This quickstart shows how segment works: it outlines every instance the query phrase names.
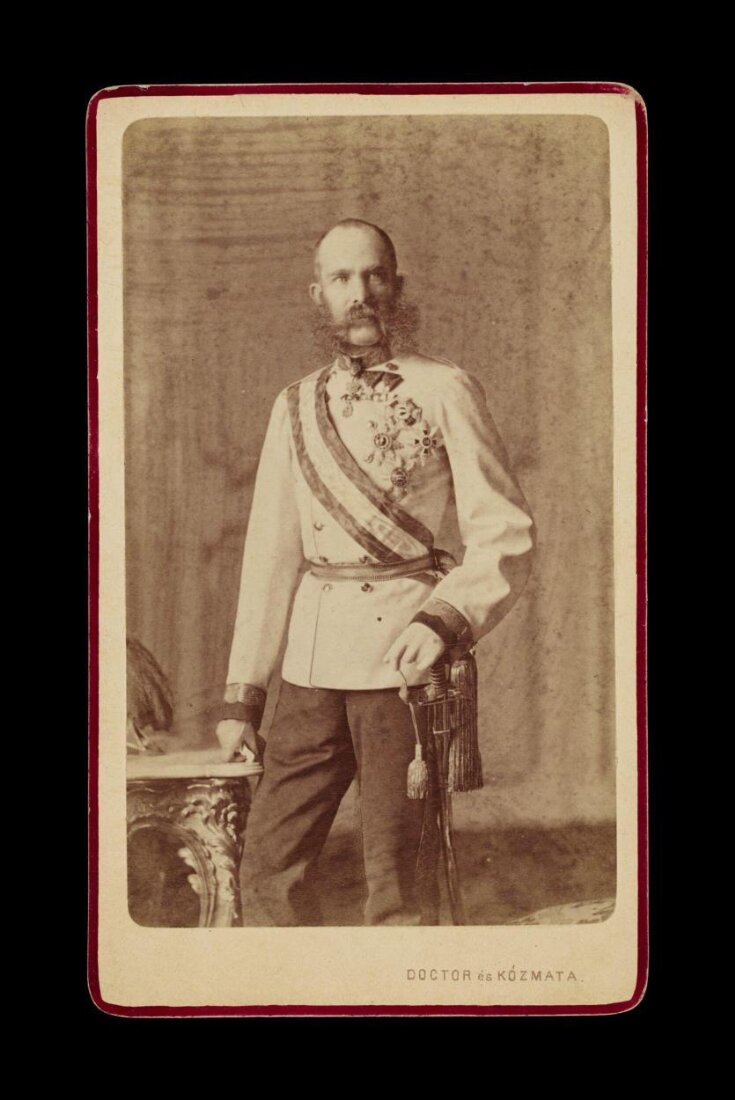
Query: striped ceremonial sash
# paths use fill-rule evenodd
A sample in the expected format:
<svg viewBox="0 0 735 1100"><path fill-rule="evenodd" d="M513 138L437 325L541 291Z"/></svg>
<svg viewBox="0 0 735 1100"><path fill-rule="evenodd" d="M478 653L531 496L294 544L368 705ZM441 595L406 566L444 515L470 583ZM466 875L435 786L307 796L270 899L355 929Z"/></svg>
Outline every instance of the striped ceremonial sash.
<svg viewBox="0 0 735 1100"><path fill-rule="evenodd" d="M359 545L380 562L395 563L420 557L433 547L433 536L430 530L390 499L359 466L340 438L329 417L326 398L326 384L331 368L326 368L318 377L307 379L290 387L288 391L288 404L295 449L303 475L309 487L322 505L340 525Z"/></svg>

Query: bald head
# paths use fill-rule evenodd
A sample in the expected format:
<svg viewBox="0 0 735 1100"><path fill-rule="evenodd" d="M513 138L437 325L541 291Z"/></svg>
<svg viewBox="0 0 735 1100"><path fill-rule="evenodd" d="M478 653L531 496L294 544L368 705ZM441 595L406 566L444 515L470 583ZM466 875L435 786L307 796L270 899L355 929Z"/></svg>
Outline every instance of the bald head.
<svg viewBox="0 0 735 1100"><path fill-rule="evenodd" d="M319 238L315 247L314 258L315 273L318 279L324 262L322 256L326 253L327 260L337 250L350 245L361 238L374 243L394 276L397 271L397 259L395 247L389 235L380 227L361 219L350 218L341 220Z"/></svg>

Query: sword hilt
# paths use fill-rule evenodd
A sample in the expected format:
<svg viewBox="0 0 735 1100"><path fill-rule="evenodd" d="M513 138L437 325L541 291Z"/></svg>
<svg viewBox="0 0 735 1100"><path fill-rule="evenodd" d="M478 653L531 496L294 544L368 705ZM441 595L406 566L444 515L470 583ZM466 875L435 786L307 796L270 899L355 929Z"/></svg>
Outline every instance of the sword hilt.
<svg viewBox="0 0 735 1100"><path fill-rule="evenodd" d="M430 682L433 687L438 688L446 688L447 684L447 673L446 662L441 658L433 664L430 670Z"/></svg>

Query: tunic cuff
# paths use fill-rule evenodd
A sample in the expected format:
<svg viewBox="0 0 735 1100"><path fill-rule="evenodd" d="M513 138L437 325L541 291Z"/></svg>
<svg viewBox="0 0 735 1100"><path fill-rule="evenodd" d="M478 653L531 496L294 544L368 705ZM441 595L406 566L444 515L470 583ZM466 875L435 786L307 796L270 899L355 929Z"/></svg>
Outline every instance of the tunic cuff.
<svg viewBox="0 0 735 1100"><path fill-rule="evenodd" d="M225 690L224 701L220 709L221 719L233 719L252 723L257 729L260 725L266 701L266 693L263 689L247 684L228 684Z"/></svg>
<svg viewBox="0 0 735 1100"><path fill-rule="evenodd" d="M471 645L474 641L470 624L460 612L450 604L438 598L430 598L419 612L413 617L412 622L417 622L427 626L435 632L448 647L459 645Z"/></svg>

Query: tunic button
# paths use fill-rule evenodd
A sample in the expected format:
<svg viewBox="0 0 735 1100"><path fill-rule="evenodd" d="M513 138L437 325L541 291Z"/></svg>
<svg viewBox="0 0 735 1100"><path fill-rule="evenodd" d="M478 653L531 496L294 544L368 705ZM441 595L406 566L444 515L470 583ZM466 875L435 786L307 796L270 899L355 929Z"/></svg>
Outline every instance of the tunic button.
<svg viewBox="0 0 735 1100"><path fill-rule="evenodd" d="M373 586L370 584L366 582L361 586L361 590L364 592L369 592L373 590Z"/></svg>
<svg viewBox="0 0 735 1100"><path fill-rule="evenodd" d="M324 528L324 524L318 521L313 523L313 526L315 530L320 531Z"/></svg>
<svg viewBox="0 0 735 1100"><path fill-rule="evenodd" d="M366 555L364 555L360 557L359 561L362 563L366 564L370 562L370 558Z"/></svg>
<svg viewBox="0 0 735 1100"><path fill-rule="evenodd" d="M328 562L328 558L324 556L320 555L318 558L319 561L323 563L327 563Z"/></svg>
<svg viewBox="0 0 735 1100"><path fill-rule="evenodd" d="M327 583L323 585L323 591L327 592L332 590L332 585L328 583Z"/></svg>

